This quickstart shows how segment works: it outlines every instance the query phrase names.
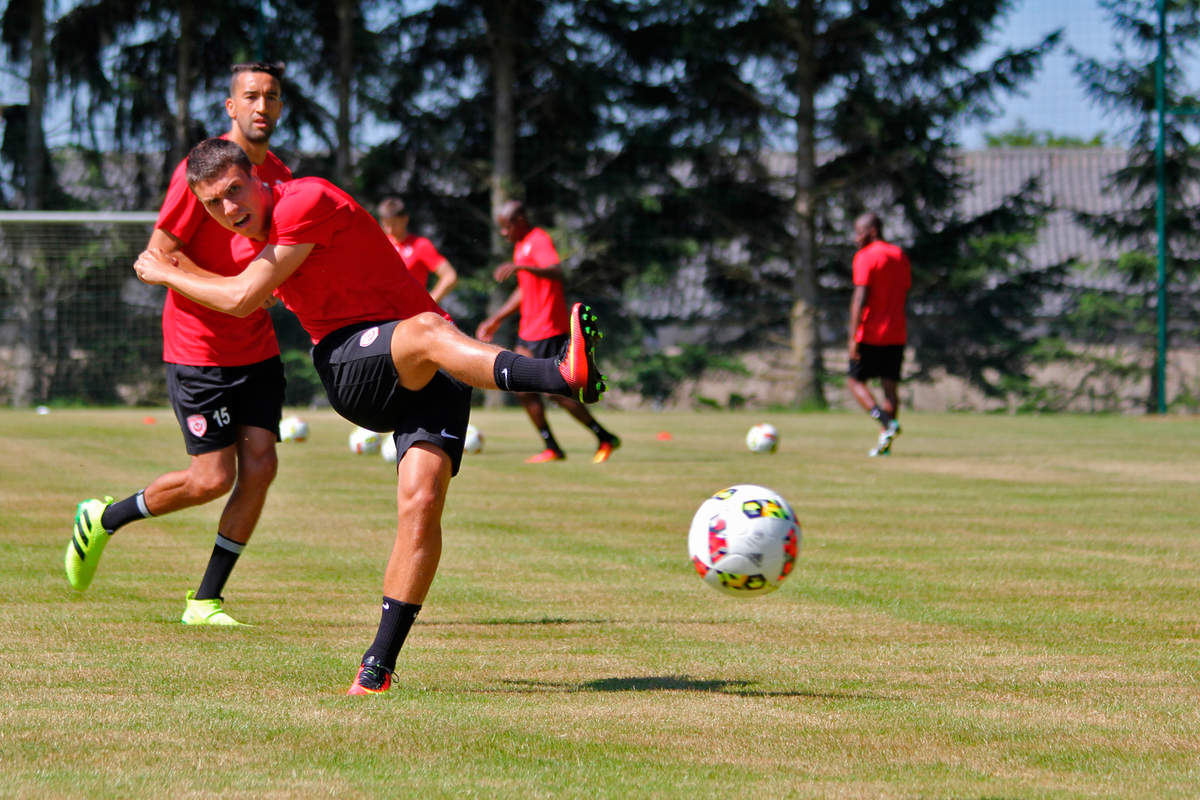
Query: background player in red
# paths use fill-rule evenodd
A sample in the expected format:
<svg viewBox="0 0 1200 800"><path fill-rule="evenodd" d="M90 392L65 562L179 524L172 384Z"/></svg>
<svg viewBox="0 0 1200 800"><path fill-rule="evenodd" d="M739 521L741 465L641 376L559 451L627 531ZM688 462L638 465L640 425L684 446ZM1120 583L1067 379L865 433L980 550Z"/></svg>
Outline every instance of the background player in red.
<svg viewBox="0 0 1200 800"><path fill-rule="evenodd" d="M434 301L440 303L457 282L457 272L447 259L440 253L429 239L408 232L409 215L403 201L396 197L388 197L381 201L376 210L380 225L401 257L409 272L420 286L427 287L430 273L436 275L436 282L429 292Z"/></svg>
<svg viewBox="0 0 1200 800"><path fill-rule="evenodd" d="M503 282L513 275L517 275L517 287L501 307L478 326L476 334L481 341L490 342L504 319L520 310L518 340L513 351L529 357L551 358L562 350L567 338L567 306L564 298L563 281L564 275L558 254L549 235L543 229L530 226L523 203L509 200L501 209L496 221L501 234L514 245L513 260L497 267L492 274L497 282ZM566 455L553 436L547 421L544 402L539 394L524 392L517 395L543 441L544 450L526 459L526 463L540 463L565 459ZM582 404L570 397L554 395L554 399L576 419L596 435L598 443L593 459L594 463L603 463L620 444L619 438L602 427Z"/></svg>
<svg viewBox="0 0 1200 800"><path fill-rule="evenodd" d="M262 306L240 320L215 311L169 290L161 319L169 395L184 436L189 467L160 475L142 490L119 501L91 499L78 504L72 538L65 555L67 578L78 591L88 587L106 543L115 531L129 522L207 503L232 491L220 517L213 553L197 590L188 592L182 622L189 624L238 625L223 609L222 590L258 520L277 468L276 445L285 381L272 321ZM248 63L233 65L230 92L224 104L232 125L223 138L237 144L249 157L256 178L271 185L292 179L291 172L267 147L282 111L281 64ZM240 273L250 259L233 257L237 236L212 220L188 188L183 161L174 172L149 245L187 263L198 263L223 276Z"/></svg>
<svg viewBox="0 0 1200 800"><path fill-rule="evenodd" d="M907 335L905 299L911 286L911 265L901 248L882 240L882 223L877 215L868 212L857 219L854 226L856 244L859 248L853 260L853 276L854 290L850 306L848 338L849 358L848 383L855 400L882 426L876 446L869 453L872 457L889 455L893 439L902 431L898 421L899 404L898 387ZM878 377L885 399L882 407L877 403L866 381Z"/></svg>
<svg viewBox="0 0 1200 800"><path fill-rule="evenodd" d="M458 471L470 408L470 387L571 394L584 402L597 401L605 388L593 360L594 318L578 303L569 314L569 345L562 359L530 359L463 335L403 268L400 258L373 217L346 193L320 178L303 178L268 188L253 178L244 152L227 141L211 138L194 147L188 158L188 182L212 218L244 237L242 244L258 254L242 273L227 277L185 269L163 251L147 249L134 264L138 275L146 283L166 285L214 309L241 316L251 313L274 291L297 316L314 341L313 360L334 409L351 422L378 431L392 431L398 454L397 534L384 575L381 619L374 641L364 655L350 695L387 691L398 653L433 581L441 551L441 517L450 478Z"/></svg>

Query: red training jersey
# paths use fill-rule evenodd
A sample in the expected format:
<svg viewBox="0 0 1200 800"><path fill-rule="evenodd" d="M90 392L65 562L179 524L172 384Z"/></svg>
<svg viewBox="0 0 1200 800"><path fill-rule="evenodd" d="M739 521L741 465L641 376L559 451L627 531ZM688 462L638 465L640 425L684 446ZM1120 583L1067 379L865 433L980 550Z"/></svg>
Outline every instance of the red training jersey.
<svg viewBox="0 0 1200 800"><path fill-rule="evenodd" d="M569 332L568 312L564 297L563 280L544 277L524 270L517 270L517 281L521 294L520 318L517 335L525 341L536 341L553 337ZM519 266L548 267L559 263L560 259L549 235L541 228L532 228L514 247L513 264Z"/></svg>
<svg viewBox="0 0 1200 800"><path fill-rule="evenodd" d="M374 217L343 191L322 178L301 178L274 186L269 243L280 245L315 244L306 259L276 290L276 294L297 317L315 343L333 331L357 322L402 320L429 310L451 319L405 269L403 261ZM257 253L262 243L242 238Z"/></svg>
<svg viewBox="0 0 1200 800"><path fill-rule="evenodd" d="M868 287L867 296L855 336L856 341L873 345L903 345L907 339L905 306L907 293L911 286L911 268L909 260L900 247L883 241L876 241L857 251L853 261L853 285Z"/></svg>
<svg viewBox="0 0 1200 800"><path fill-rule="evenodd" d="M412 234L408 234L401 242L387 233L388 238L402 258L405 266L419 285L427 288L429 275L440 265L444 258L429 239Z"/></svg>
<svg viewBox="0 0 1200 800"><path fill-rule="evenodd" d="M273 325L267 310L260 309L242 319L210 309L172 290L168 290L162 314L163 361L190 366L241 366L259 362L280 354ZM234 259L236 240L244 238L220 226L204 209L186 184L186 159L175 168L155 226L179 239L183 253L198 265L212 272L226 276L238 274L249 264L249 258ZM264 163L254 167L254 174L268 186L292 180L291 171L272 153L268 152Z"/></svg>

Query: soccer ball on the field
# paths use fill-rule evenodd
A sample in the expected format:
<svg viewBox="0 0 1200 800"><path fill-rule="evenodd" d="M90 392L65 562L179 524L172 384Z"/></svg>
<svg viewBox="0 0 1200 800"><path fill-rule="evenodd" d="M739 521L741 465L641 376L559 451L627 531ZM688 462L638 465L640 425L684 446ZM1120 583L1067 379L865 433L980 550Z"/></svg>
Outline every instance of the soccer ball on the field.
<svg viewBox="0 0 1200 800"><path fill-rule="evenodd" d="M298 417L294 416L289 416L280 421L280 437L283 442L303 442L308 438L309 432L309 427L307 423Z"/></svg>
<svg viewBox="0 0 1200 800"><path fill-rule="evenodd" d="M484 443L484 437L480 430L473 424L469 424L467 427L464 440L464 451L473 454L482 452Z"/></svg>
<svg viewBox="0 0 1200 800"><path fill-rule="evenodd" d="M694 515L689 532L688 543L692 564L705 583L717 590L742 598L770 593L776 590L793 569L801 541L801 529L793 510L779 494L762 486L743 484L729 487L705 500Z"/></svg>
<svg viewBox="0 0 1200 800"><path fill-rule="evenodd" d="M380 434L380 440L379 451L383 460L389 463L396 463L398 459L398 455L394 437L389 433Z"/></svg>
<svg viewBox="0 0 1200 800"><path fill-rule="evenodd" d="M350 451L357 454L374 454L380 451L382 436L378 433L362 427L356 427L349 435L348 442Z"/></svg>
<svg viewBox="0 0 1200 800"><path fill-rule="evenodd" d="M750 428L746 436L746 445L749 450L756 453L774 453L778 447L779 437L775 427L767 423L759 423Z"/></svg>

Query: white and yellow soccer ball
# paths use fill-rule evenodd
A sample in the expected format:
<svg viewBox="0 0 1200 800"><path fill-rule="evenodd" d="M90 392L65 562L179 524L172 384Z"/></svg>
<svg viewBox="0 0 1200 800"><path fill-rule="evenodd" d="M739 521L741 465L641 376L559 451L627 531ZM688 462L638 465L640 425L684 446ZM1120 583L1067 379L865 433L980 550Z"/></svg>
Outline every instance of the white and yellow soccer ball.
<svg viewBox="0 0 1200 800"><path fill-rule="evenodd" d="M379 449L380 455L385 462L392 463L396 463L398 459L398 455L394 437L391 433L384 433L379 435L381 439Z"/></svg>
<svg viewBox="0 0 1200 800"><path fill-rule="evenodd" d="M758 423L750 428L746 436L746 446L752 453L773 453L778 449L779 437L777 429L769 423Z"/></svg>
<svg viewBox="0 0 1200 800"><path fill-rule="evenodd" d="M304 442L309 436L309 424L297 416L290 416L281 420L279 428L280 437L283 442Z"/></svg>
<svg viewBox="0 0 1200 800"><path fill-rule="evenodd" d="M736 597L746 598L774 592L792 571L798 554L801 540L801 528L790 505L776 492L758 485L742 484L724 489L705 500L694 515L689 531L688 544L692 564L704 582L714 589Z"/></svg>
<svg viewBox="0 0 1200 800"><path fill-rule="evenodd" d="M464 441L464 452L474 454L482 452L484 444L484 438L482 432L473 424L468 424L465 434Z"/></svg>
<svg viewBox="0 0 1200 800"><path fill-rule="evenodd" d="M380 433L361 427L357 427L349 434L348 443L351 452L357 454L374 454L380 451L382 438Z"/></svg>

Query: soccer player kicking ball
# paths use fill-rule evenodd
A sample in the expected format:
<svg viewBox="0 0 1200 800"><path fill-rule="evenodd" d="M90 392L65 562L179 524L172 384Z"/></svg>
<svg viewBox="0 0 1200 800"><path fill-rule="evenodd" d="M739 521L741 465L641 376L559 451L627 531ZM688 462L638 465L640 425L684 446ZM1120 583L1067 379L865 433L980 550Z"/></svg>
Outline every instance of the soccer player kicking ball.
<svg viewBox="0 0 1200 800"><path fill-rule="evenodd" d="M312 356L333 408L350 422L376 430L393 432L398 454L398 532L385 570L381 619L374 641L364 654L349 694L379 693L390 687L397 656L432 583L441 553L441 516L449 482L459 469L470 406L471 387L568 395L588 404L596 401L606 388L594 362L595 318L579 303L571 311L569 340L560 358L529 358L471 338L458 330L422 287L409 277L387 237L371 215L344 192L321 178L303 178L269 188L254 180L243 150L222 139L207 139L192 149L187 160L188 185L215 221L240 235L238 242L259 252L242 273L227 277L182 268L168 255L152 248L143 252L134 265L139 278L148 284L162 284L206 306L235 315L249 314L274 292L299 319L315 345Z"/></svg>

